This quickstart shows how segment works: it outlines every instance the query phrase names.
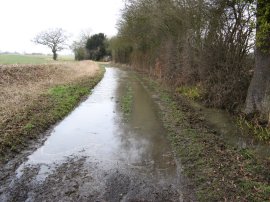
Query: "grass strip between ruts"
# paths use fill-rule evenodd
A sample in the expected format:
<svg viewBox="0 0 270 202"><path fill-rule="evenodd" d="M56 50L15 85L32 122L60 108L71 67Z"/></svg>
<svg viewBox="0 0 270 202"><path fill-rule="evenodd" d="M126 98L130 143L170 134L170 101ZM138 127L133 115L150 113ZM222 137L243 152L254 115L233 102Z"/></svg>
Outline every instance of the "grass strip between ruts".
<svg viewBox="0 0 270 202"><path fill-rule="evenodd" d="M156 82L146 78L144 81L149 88L151 93L159 96L159 105L161 105L161 118L168 133L168 137L176 156L180 161L183 167L183 174L187 176L191 183L191 187L195 189L197 199L200 201L270 201L270 158L260 158L250 149L242 149L234 147L228 143L214 130L208 127L204 120L203 114L197 111L190 106L189 102L186 98L179 96L175 96Z"/></svg>

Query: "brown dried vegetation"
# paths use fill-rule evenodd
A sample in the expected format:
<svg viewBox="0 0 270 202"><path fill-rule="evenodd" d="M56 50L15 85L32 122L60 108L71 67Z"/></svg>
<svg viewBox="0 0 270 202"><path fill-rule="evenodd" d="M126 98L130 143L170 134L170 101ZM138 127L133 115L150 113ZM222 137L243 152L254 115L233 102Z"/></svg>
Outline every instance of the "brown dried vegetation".
<svg viewBox="0 0 270 202"><path fill-rule="evenodd" d="M39 96L47 91L50 87L61 84L65 84L70 83L82 78L94 75L98 69L98 67L95 63L91 62L84 61L79 63L66 63L38 65L5 65L0 67L0 124L3 124L9 119L19 112L23 110L39 97Z"/></svg>
<svg viewBox="0 0 270 202"><path fill-rule="evenodd" d="M191 1L179 0L175 1L171 0L166 1L144 0L133 1L131 0L126 4L119 26L119 33L117 37L112 39L111 44L112 54L113 58L116 63L127 63L136 69L142 70L157 78L161 81L176 89L182 86L200 86L202 89L201 99L209 106L235 111L243 106L251 76L248 72L252 69L254 62L254 56L251 54L254 40L254 5L248 1L215 1L199 0Z"/></svg>
<svg viewBox="0 0 270 202"><path fill-rule="evenodd" d="M28 136L32 138L36 136L58 120L62 118L73 105L79 101L81 96L85 94L85 89L90 89L99 81L100 75L100 69L96 63L89 61L85 61L81 62L71 62L54 64L34 65L4 65L0 66L0 152L2 161L7 151L20 151L19 147L25 144L25 137ZM57 114L53 110L59 105L49 94L49 90L59 86L67 86L71 88L78 89L78 95L66 109Z"/></svg>

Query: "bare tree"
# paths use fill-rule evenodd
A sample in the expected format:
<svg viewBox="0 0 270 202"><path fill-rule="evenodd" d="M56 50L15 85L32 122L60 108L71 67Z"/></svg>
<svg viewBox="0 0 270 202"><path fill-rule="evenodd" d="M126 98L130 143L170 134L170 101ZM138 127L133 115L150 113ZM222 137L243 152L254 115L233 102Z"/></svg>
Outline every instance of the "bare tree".
<svg viewBox="0 0 270 202"><path fill-rule="evenodd" d="M81 43L82 41L83 45L85 45L87 41L91 36L92 35L91 32L92 34L92 29L91 28L87 28L89 29L82 30L80 34L80 38L79 36Z"/></svg>
<svg viewBox="0 0 270 202"><path fill-rule="evenodd" d="M34 43L43 45L48 46L51 50L53 54L53 59L56 60L57 58L57 52L62 50L68 47L66 43L68 39L68 35L67 34L63 29L59 28L54 28L56 29L49 29L38 34L33 40Z"/></svg>
<svg viewBox="0 0 270 202"><path fill-rule="evenodd" d="M92 31L89 27L88 29L82 30L78 39L79 40L74 41L70 47L71 50L73 50L75 56L75 60L82 60L87 59L87 57L88 53L86 48L85 48L87 41L91 36L91 33Z"/></svg>

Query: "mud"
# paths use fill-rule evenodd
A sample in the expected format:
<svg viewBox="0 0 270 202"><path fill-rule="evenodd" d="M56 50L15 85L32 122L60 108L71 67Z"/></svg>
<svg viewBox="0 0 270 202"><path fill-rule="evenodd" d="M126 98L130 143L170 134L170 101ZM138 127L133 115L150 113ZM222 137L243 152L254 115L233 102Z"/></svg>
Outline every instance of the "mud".
<svg viewBox="0 0 270 202"><path fill-rule="evenodd" d="M181 165L175 159L165 135L166 133L158 116L158 111L152 99L139 81L128 72L113 68L107 68L103 79L96 87L89 98L77 108L67 117L50 131L44 144L35 151L26 151L24 155L18 157L1 168L0 201L195 201L193 194L187 187L186 179L181 175ZM119 102L127 84L131 86L133 93L132 109L128 121L124 118L119 106ZM20 159L30 153L31 153L24 162Z"/></svg>

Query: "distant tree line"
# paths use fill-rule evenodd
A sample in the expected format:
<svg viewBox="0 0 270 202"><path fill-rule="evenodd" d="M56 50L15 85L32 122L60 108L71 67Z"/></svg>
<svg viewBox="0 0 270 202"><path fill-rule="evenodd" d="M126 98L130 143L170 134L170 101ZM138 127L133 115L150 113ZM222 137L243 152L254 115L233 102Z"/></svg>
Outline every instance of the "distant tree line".
<svg viewBox="0 0 270 202"><path fill-rule="evenodd" d="M101 33L92 35L92 36L87 33L82 33L80 38L78 41L74 41L71 47L75 55L75 60L93 60L97 61L102 60L108 60L111 54L108 48L108 40L105 34ZM32 41L37 44L41 44L50 48L53 54L53 60L57 60L58 53L62 50L67 49L68 47L67 43L69 36L66 31L61 28L53 28L55 29L50 29L43 31L36 35Z"/></svg>
<svg viewBox="0 0 270 202"><path fill-rule="evenodd" d="M5 52L0 51L0 54L4 54L2 55L6 54L10 54L19 55L21 53L14 51L16 52L3 51Z"/></svg>
<svg viewBox="0 0 270 202"><path fill-rule="evenodd" d="M270 12L270 3L266 0L218 0L211 1L205 0L127 0L118 29L118 35L110 40L110 48L114 62L130 64L133 68L144 71L175 88L182 86L195 86L201 89L201 99L209 106L222 108L232 111L241 111L244 107L247 114L258 114L266 119L270 120ZM256 45L256 50L254 55L254 45Z"/></svg>
<svg viewBox="0 0 270 202"><path fill-rule="evenodd" d="M107 60L110 56L110 52L108 49L108 40L104 33L98 33L100 34L95 34L91 36L82 35L80 40L73 43L72 48L75 55L75 60L85 60L87 59L97 61L103 60Z"/></svg>

